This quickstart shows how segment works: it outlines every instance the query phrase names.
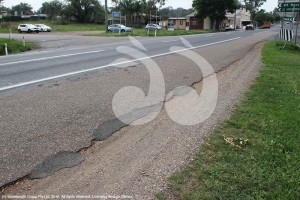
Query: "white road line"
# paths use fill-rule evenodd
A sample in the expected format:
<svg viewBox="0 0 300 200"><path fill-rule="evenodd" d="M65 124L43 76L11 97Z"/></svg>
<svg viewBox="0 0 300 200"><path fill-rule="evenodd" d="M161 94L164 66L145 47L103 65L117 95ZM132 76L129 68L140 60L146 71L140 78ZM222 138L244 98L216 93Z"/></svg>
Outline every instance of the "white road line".
<svg viewBox="0 0 300 200"><path fill-rule="evenodd" d="M131 63L138 61L154 58L169 55L174 54L176 53L194 49L201 48L214 45L228 42L236 40L241 39L241 37L236 37L236 38L225 40L213 43L203 45L189 48L184 49L176 51L159 54L147 57L145 57L128 61L124 61L124 62L110 64L93 68L84 70L77 71L50 77L45 78L31 81L20 83L13 85L2 87L1 86L0 91L3 91L16 88L33 84L42 82L70 76L93 71L105 68L121 65Z"/></svg>
<svg viewBox="0 0 300 200"><path fill-rule="evenodd" d="M178 41L180 40L170 40L168 41L162 41L165 43L173 42Z"/></svg>
<svg viewBox="0 0 300 200"><path fill-rule="evenodd" d="M69 57L79 55L89 54L94 53L102 52L105 50L97 50L99 51L95 51L85 52L79 53L69 54L56 56L41 58L33 59L18 61L13 62L5 63L0 64L0 66L9 65L17 64L21 63L21 64L35 61L39 61L52 59L57 58Z"/></svg>

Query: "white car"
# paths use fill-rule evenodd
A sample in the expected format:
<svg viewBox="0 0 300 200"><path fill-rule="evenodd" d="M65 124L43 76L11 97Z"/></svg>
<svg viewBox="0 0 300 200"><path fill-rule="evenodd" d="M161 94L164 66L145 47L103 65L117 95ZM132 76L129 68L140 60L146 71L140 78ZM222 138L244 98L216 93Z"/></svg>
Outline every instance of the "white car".
<svg viewBox="0 0 300 200"><path fill-rule="evenodd" d="M225 30L226 31L234 31L234 26L232 25L226 25Z"/></svg>
<svg viewBox="0 0 300 200"><path fill-rule="evenodd" d="M45 32L51 32L52 31L51 27L48 26L43 24L35 24L35 26L40 30L38 31Z"/></svg>
<svg viewBox="0 0 300 200"><path fill-rule="evenodd" d="M38 33L40 32L38 28L32 24L19 24L18 28L18 32L20 33L25 32L29 33L34 32Z"/></svg>
<svg viewBox="0 0 300 200"><path fill-rule="evenodd" d="M162 28L162 27L156 24L147 24L145 28L147 30L161 30Z"/></svg>

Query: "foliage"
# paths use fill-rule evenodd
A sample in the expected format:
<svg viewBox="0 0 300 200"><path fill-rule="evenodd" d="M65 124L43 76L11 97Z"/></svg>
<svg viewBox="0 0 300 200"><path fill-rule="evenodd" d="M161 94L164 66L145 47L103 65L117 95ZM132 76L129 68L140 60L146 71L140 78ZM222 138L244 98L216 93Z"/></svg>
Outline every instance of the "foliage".
<svg viewBox="0 0 300 200"><path fill-rule="evenodd" d="M7 43L8 48L8 52L9 54L18 53L30 50L34 48L36 46L32 43L27 43L25 47L23 46L23 42L21 41L6 39L1 39L0 37L0 56L3 55L5 55L4 46L5 43Z"/></svg>
<svg viewBox="0 0 300 200"><path fill-rule="evenodd" d="M226 12L234 12L234 11L238 6L238 2L235 0L193 0L193 8L197 11L197 15L196 17L203 19L207 17L211 17L210 18L214 23L215 21L215 29L219 31L220 25L220 24L225 18L226 20Z"/></svg>
<svg viewBox="0 0 300 200"><path fill-rule="evenodd" d="M269 13L262 9L259 12L255 13L254 18L254 20L258 22L260 26L264 24L266 22L271 22L273 23L275 21L279 21L280 20L280 16L279 15L279 20L278 20L278 16L275 14L271 12L269 12Z"/></svg>
<svg viewBox="0 0 300 200"><path fill-rule="evenodd" d="M168 19L170 17L184 17L192 13L193 13L193 9L192 8L190 9L178 8L174 9L173 7L165 7L167 8L163 8L160 10L160 14L163 20L164 19Z"/></svg>
<svg viewBox="0 0 300 200"><path fill-rule="evenodd" d="M211 134L194 161L182 171L173 175L170 180L171 192L175 197L171 199L287 199L299 199L300 193L300 173L299 169L300 161L300 148L299 144L300 136L299 132L300 128L300 109L299 105L300 99L300 60L299 51L288 44L286 50L282 50L282 43L277 46L277 42L268 42L263 49L263 66L261 74L246 95L243 101L237 108L232 117Z"/></svg>
<svg viewBox="0 0 300 200"><path fill-rule="evenodd" d="M75 0L67 0L63 2L59 0L51 0L53 1L43 3L41 9L40 7L39 13L47 14L49 19L54 20L55 20L59 17L61 18L62 22L69 21L75 21L81 23L104 23L104 12L105 14L104 8L99 2L98 0L83 0L79 1Z"/></svg>
<svg viewBox="0 0 300 200"><path fill-rule="evenodd" d="M117 1L113 1L116 5L115 9L121 11L123 16L126 15L127 21L130 25L131 24L141 25L142 23L147 24L150 18L150 12L151 14L151 18L155 17L156 13L157 10L158 12L158 5L160 8L163 4L164 6L165 1L153 0L115 0Z"/></svg>
<svg viewBox="0 0 300 200"><path fill-rule="evenodd" d="M244 0L246 10L249 10L251 14L251 15L253 18L255 14L258 10L266 1L267 0Z"/></svg>
<svg viewBox="0 0 300 200"><path fill-rule="evenodd" d="M57 16L61 16L63 12L64 6L64 5L61 1L57 0L53 0L53 1L43 3L41 8L40 8L39 12L43 14L47 14L48 18L52 20L54 20Z"/></svg>
<svg viewBox="0 0 300 200"><path fill-rule="evenodd" d="M67 0L68 4L69 2L70 7L69 7L73 17L75 18L77 22L83 23L90 22L103 22L104 10L103 6L101 6L98 0L80 0L82 1L74 0Z"/></svg>
<svg viewBox="0 0 300 200"><path fill-rule="evenodd" d="M29 15L32 11L32 6L30 4L26 3L21 3L12 7L12 11L15 12L15 11L20 15Z"/></svg>

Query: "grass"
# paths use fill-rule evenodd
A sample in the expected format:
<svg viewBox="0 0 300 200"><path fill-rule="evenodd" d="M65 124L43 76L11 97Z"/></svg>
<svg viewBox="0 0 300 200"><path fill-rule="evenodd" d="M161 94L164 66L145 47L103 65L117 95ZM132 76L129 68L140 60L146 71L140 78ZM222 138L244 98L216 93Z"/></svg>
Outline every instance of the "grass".
<svg viewBox="0 0 300 200"><path fill-rule="evenodd" d="M0 25L0 33L9 33L11 28L11 33L17 33L17 29L18 25L23 23L32 24L45 24L51 27L53 32L61 32L84 31L103 31L103 33L95 34L86 34L86 36L95 36L118 37L124 37L129 35L134 36L140 36L144 37L148 36L151 37L155 36L155 32L153 31L149 31L149 32L142 28L133 28L133 33L104 33L105 29L105 25L91 24L83 23L85 24L75 23L67 23L63 24L59 22L53 21L27 21L23 22L1 22ZM174 30L176 31L160 30L162 31L157 31L157 36L177 36L182 35L199 34L212 32L209 30L192 30L188 31L184 30Z"/></svg>
<svg viewBox="0 0 300 200"><path fill-rule="evenodd" d="M116 33L109 33L91 34L87 35L90 36L100 36L115 37L134 36L140 36L145 37L149 36L150 37L154 37L155 35L155 31L149 31L149 32L144 29L140 28L134 28L132 33L120 33L122 34ZM179 30L169 31L165 29L163 30L157 31L157 36L178 36L183 35L200 34L212 32L209 30L192 30L188 31L184 30Z"/></svg>
<svg viewBox="0 0 300 200"><path fill-rule="evenodd" d="M0 56L5 55L5 52L4 47L5 43L7 43L8 49L8 54L13 54L27 51L33 49L35 46L35 44L31 43L26 43L26 45L24 48L23 43L23 42L17 40L11 39L13 40L8 39L4 39L0 38Z"/></svg>
<svg viewBox="0 0 300 200"><path fill-rule="evenodd" d="M188 200L203 199L300 199L300 147L299 143L300 137L300 48L290 44L281 52L282 44L275 42L269 42L263 48L263 67L260 76L240 104L231 118L220 126L207 140L200 150L194 161L180 172L176 173L169 179L170 192L172 199L184 199ZM158 193L156 198L163 199L166 195Z"/></svg>
<svg viewBox="0 0 300 200"><path fill-rule="evenodd" d="M80 31L104 31L105 29L105 25L91 24L84 23L86 24L74 23L70 23L64 24L54 21L26 21L22 22L4 22L0 23L0 33L9 33L10 29L11 29L13 33L17 33L17 29L18 25L23 23L30 24L45 24L50 26L54 32L61 32Z"/></svg>

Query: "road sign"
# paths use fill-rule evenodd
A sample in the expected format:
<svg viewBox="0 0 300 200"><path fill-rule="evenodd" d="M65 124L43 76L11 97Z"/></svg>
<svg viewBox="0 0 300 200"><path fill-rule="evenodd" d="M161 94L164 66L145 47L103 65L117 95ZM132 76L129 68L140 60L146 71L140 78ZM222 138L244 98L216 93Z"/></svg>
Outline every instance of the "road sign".
<svg viewBox="0 0 300 200"><path fill-rule="evenodd" d="M112 12L112 16L117 18L121 17L121 12Z"/></svg>
<svg viewBox="0 0 300 200"><path fill-rule="evenodd" d="M279 9L282 8L300 8L300 2L290 2L288 3L279 3L278 5Z"/></svg>
<svg viewBox="0 0 300 200"><path fill-rule="evenodd" d="M296 11L296 12L300 11L300 7L298 8L286 8L282 7L284 8L278 8L278 11L281 12L291 12Z"/></svg>
<svg viewBox="0 0 300 200"><path fill-rule="evenodd" d="M294 18L292 17L284 17L283 21L292 22L294 21Z"/></svg>

